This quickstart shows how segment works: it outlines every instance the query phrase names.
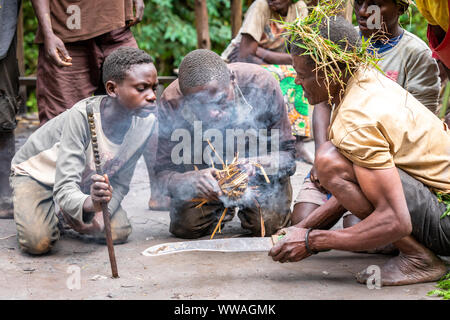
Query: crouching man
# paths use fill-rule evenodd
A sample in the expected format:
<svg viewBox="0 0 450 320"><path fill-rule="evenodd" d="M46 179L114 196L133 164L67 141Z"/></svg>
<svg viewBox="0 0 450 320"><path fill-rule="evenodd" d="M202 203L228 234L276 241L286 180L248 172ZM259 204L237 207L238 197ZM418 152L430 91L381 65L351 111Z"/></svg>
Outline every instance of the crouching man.
<svg viewBox="0 0 450 320"><path fill-rule="evenodd" d="M312 57L315 48L306 45L301 33L295 32L291 48L298 84L302 85L309 103L316 104L329 99L331 94L332 116L328 134L330 141L321 146L316 161L317 175L321 186L332 194L331 198L298 224L283 230L288 235L269 252L274 261L287 262L299 261L321 251L333 249L349 251L369 250L393 243L400 253L388 261L381 269L381 285L403 285L437 280L445 274L446 266L436 255L450 256L450 216L445 216L446 204L438 198L447 199L450 192L450 132L447 126L403 88L373 68L358 61L369 61L363 56L353 59L338 60L335 71L339 78L332 78L328 87L323 72L324 61ZM328 24L325 18L318 35L338 45L340 51L355 54L354 48L359 46L358 34L348 22L338 18L331 18ZM354 226L340 230L323 230L339 219L347 209L362 220ZM364 271L357 275L357 280L362 283L367 282L368 274ZM362 49L358 54L365 54Z"/></svg>
<svg viewBox="0 0 450 320"><path fill-rule="evenodd" d="M291 135L290 126L282 94L279 85L269 72L256 65L244 63L225 64L216 53L206 50L195 50L184 58L179 69L179 79L173 82L163 93L158 115L159 123L159 138L156 171L159 181L163 183L171 198L170 219L170 232L180 238L198 238L212 233L226 206L229 210L223 221L232 219L235 208L239 208L239 216L243 228L250 230L253 235L258 236L265 232L269 236L288 224L290 216L290 206L292 195L290 176L295 172L294 149L295 138ZM222 192L218 184L218 168L222 169L220 158L229 165L236 155L250 177L248 193L237 201L229 204L227 195ZM266 166L270 182L266 181L261 171L251 166L252 161ZM209 139L217 153L214 153L207 143ZM201 202L192 199L206 199L207 203L201 206ZM251 187L258 187L251 193Z"/></svg>
<svg viewBox="0 0 450 320"><path fill-rule="evenodd" d="M155 122L157 74L152 58L142 50L122 46L108 56L103 67L103 79L107 93L107 96L94 96L80 101L69 110L49 121L34 133L17 153L12 162L12 175L10 181L13 189L14 217L16 224L19 247L24 251L31 254L42 254L48 252L60 237L58 222L62 215L67 224L78 232L92 235L100 241L104 242L104 226L100 202L107 202L111 216L111 226L113 242L118 243L126 241L131 232L131 225L120 203L128 192L130 182L137 162L149 138L152 134ZM92 142L87 115L93 115L100 160L105 176L96 175Z"/></svg>

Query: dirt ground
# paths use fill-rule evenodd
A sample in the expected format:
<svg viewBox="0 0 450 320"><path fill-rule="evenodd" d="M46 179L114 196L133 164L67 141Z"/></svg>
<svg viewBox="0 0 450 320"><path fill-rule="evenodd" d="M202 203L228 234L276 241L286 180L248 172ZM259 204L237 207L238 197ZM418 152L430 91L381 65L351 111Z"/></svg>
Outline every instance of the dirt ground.
<svg viewBox="0 0 450 320"><path fill-rule="evenodd" d="M297 299L437 299L426 296L427 292L434 288L434 283L376 289L371 289L355 282L355 274L370 265L381 265L387 260L387 256L330 251L313 256L301 262L284 264L276 263L265 253L188 253L149 258L140 253L150 246L165 242L179 241L168 232L169 212L148 211L147 204L150 194L146 168L141 158L132 181L131 189L123 204L132 222L133 232L127 243L115 247L120 279L110 279L110 269L106 246L96 244L89 239L72 233L62 236L51 253L40 257L29 256L20 252L17 245L14 220L0 220L0 299L179 299L183 300L212 299L231 299L235 300L260 299L288 300ZM222 237L229 237L246 232L240 226L239 218L235 217L222 231ZM296 174L292 178L295 195L310 166L299 162ZM18 143L22 144L27 134L18 134ZM308 147L312 150L313 144L308 142Z"/></svg>

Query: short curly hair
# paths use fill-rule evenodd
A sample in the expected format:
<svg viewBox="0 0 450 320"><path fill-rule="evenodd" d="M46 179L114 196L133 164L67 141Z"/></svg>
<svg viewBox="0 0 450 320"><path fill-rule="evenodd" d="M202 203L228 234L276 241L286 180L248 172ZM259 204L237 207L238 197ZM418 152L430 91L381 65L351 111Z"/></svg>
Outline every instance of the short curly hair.
<svg viewBox="0 0 450 320"><path fill-rule="evenodd" d="M178 75L180 89L183 94L185 93L187 89L204 85L215 80L224 85L227 85L231 79L231 75L226 64L219 55L212 51L204 49L199 49L191 52L183 59L179 67L179 77Z"/></svg>
<svg viewBox="0 0 450 320"><path fill-rule="evenodd" d="M124 80L126 76L126 72L134 65L147 64L153 63L154 61L150 55L141 49L129 47L120 47L113 51L105 60L102 68L103 76L103 83L106 84L106 82L111 80L116 82L120 82Z"/></svg>

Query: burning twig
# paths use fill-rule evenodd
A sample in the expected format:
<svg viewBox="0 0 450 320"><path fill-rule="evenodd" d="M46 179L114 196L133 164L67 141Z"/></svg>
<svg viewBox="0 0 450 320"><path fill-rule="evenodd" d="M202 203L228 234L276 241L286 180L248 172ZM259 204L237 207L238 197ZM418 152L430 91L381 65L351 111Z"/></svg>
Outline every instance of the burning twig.
<svg viewBox="0 0 450 320"><path fill-rule="evenodd" d="M248 188L249 176L244 165L238 162L238 152L235 156L231 164L224 162L215 149L209 140L207 140L208 144L222 163L223 169L221 170L217 170L216 178L219 186L224 195L230 199L235 201L242 197ZM261 236L264 237L265 235L264 219L263 219L260 206L255 197L254 199L255 203L260 213L261 229ZM255 162L248 163L260 169L267 183L271 183L262 165ZM193 202L198 202L200 203L194 207L196 208L202 208L202 206L208 202L208 199L202 198L195 198L190 200ZM228 209L226 207L211 237L212 240L217 230L220 232L220 225ZM214 169L214 164L211 158L212 165Z"/></svg>
<svg viewBox="0 0 450 320"><path fill-rule="evenodd" d="M210 239L214 239L213 238L218 229L220 229L220 226L228 210L228 208L225 208L220 218L218 223L215 228L210 238ZM220 231L219 232L220 234Z"/></svg>

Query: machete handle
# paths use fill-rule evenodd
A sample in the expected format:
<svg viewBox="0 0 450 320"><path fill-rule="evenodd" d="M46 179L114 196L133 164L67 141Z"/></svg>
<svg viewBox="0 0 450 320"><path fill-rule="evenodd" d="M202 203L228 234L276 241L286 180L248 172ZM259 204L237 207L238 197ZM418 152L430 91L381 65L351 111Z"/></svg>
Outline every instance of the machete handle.
<svg viewBox="0 0 450 320"><path fill-rule="evenodd" d="M272 235L271 238L273 245L274 245L281 240L287 235L285 234L280 235L274 234L276 235Z"/></svg>

